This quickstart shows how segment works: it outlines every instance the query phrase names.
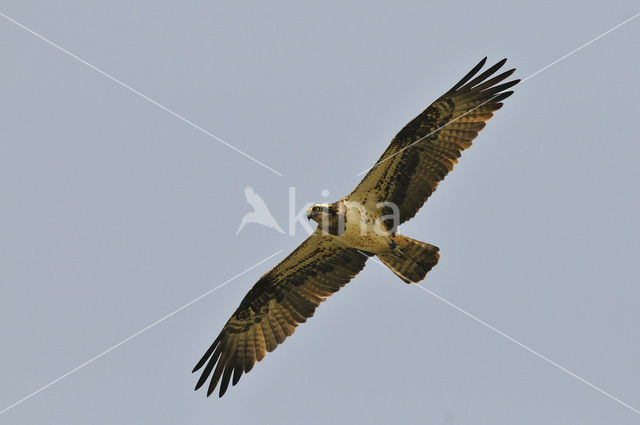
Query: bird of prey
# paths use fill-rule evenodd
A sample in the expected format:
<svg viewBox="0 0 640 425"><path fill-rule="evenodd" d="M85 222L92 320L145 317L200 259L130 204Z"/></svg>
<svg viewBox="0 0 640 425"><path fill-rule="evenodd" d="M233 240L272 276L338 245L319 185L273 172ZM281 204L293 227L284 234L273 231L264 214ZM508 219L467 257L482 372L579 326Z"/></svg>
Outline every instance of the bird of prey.
<svg viewBox="0 0 640 425"><path fill-rule="evenodd" d="M237 236L246 223L256 223L276 230L280 233L284 233L284 232L270 212L263 199L249 186L244 189L246 201L252 206L253 211L246 214L242 217L240 226L236 232Z"/></svg>
<svg viewBox="0 0 640 425"><path fill-rule="evenodd" d="M249 291L215 340L194 368L194 372L205 366L195 388L200 388L209 378L208 397L220 382L220 397L226 392L230 381L235 385L239 379L294 332L297 326L312 316L319 304L342 287L361 271L369 257L376 256L406 283L420 282L439 260L438 247L398 234L395 227L413 217L456 163L463 150L467 149L494 112L503 106L502 101L514 92L508 90L521 80L504 81L513 73L513 69L494 75L506 63L505 59L484 70L485 58L455 85L403 128L394 138L378 161L349 195L332 204L316 204L307 211L308 218L317 222L319 227L286 258L259 279Z"/></svg>

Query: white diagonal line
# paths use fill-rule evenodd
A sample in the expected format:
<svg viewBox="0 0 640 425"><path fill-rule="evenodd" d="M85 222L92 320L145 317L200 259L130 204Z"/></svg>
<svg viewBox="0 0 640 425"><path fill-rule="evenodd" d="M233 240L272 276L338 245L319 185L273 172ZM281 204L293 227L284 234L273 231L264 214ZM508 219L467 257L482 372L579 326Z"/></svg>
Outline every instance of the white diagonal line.
<svg viewBox="0 0 640 425"><path fill-rule="evenodd" d="M203 294L170 313L147 326L97 355L71 370L45 385L19 400L0 411L0 415L15 407L30 398L86 366L122 345L162 322L214 292L234 280L267 261L282 252L282 249L273 254L232 277L224 282Z"/></svg>
<svg viewBox="0 0 640 425"><path fill-rule="evenodd" d="M507 339L552 365L570 375L585 384L630 410L640 415L640 411L604 390L550 359L527 346L517 340L494 327L442 297L435 293L416 283L414 285L441 301L491 330ZM373 261L385 268L388 267L374 257Z"/></svg>
<svg viewBox="0 0 640 425"><path fill-rule="evenodd" d="M592 383L581 377L576 374L522 343L471 314L447 300L418 284L416 286L434 297L479 323L533 354L543 360L568 374L623 406L640 415L640 411Z"/></svg>
<svg viewBox="0 0 640 425"><path fill-rule="evenodd" d="M278 176L282 176L282 174L250 155L196 124L190 120L170 109L109 74L93 65L29 28L13 19L0 11L0 16L42 40L43 41L68 55L90 68L137 95L189 125L208 136L214 139L254 162L260 165Z"/></svg>
<svg viewBox="0 0 640 425"><path fill-rule="evenodd" d="M610 29L594 38L588 42L575 49L563 56L546 66L542 68L530 75L521 80L524 82L536 75L544 71L554 65L584 48L601 38L605 36L627 23L636 18L640 16L640 12L622 22Z"/></svg>
<svg viewBox="0 0 640 425"><path fill-rule="evenodd" d="M528 76L522 79L520 83L521 84L538 74L542 72L570 56L610 33L636 18L640 16L640 12L636 14L582 45ZM367 168L359 172L357 176L361 175L368 171L377 165L388 160L419 142L430 136L452 123L463 117L474 110L482 106L500 94L497 94L469 111L459 116L433 131L395 153L386 157Z"/></svg>

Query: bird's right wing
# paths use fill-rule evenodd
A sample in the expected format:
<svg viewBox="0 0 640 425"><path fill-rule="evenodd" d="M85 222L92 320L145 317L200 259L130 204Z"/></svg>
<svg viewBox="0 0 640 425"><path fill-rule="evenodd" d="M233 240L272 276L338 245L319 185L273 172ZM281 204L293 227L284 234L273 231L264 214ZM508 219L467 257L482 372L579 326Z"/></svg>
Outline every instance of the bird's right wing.
<svg viewBox="0 0 640 425"><path fill-rule="evenodd" d="M213 372L208 388L207 395L211 394L220 381L220 396L224 395L233 373L233 386L237 383L243 373L249 372L256 362L263 359L267 351L271 352L289 336L293 333L297 326L313 315L317 306L329 296L337 291L361 271L368 257L356 250L340 244L331 236L317 230L285 259L265 275L252 287L213 343L195 367L194 372L206 364L195 389L200 388Z"/></svg>
<svg viewBox="0 0 640 425"><path fill-rule="evenodd" d="M502 82L513 73L514 69L509 70L492 77L505 63L506 59L499 62L478 75L486 62L486 57L460 81L404 127L393 139L388 147L380 158L350 195L346 196L346 200L362 203L369 201L393 203L398 207L400 224L412 218L434 191L442 179L452 170L463 150L467 149L494 112L502 107L502 101L512 94L508 89L517 84L519 80Z"/></svg>

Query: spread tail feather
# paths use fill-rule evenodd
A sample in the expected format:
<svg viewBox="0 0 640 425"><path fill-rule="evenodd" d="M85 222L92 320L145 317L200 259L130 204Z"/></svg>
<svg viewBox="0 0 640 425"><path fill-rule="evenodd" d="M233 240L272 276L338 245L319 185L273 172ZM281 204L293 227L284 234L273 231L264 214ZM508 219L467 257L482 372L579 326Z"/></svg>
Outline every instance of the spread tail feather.
<svg viewBox="0 0 640 425"><path fill-rule="evenodd" d="M394 250L383 254L378 254L378 258L398 276L407 283L416 283L422 280L426 275L437 263L439 258L438 247L397 234L395 240L397 246Z"/></svg>

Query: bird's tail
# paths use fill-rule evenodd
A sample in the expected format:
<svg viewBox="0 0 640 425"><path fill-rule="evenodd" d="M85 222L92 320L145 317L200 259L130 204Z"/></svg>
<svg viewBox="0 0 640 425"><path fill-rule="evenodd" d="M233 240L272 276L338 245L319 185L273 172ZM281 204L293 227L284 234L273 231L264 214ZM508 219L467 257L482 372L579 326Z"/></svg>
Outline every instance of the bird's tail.
<svg viewBox="0 0 640 425"><path fill-rule="evenodd" d="M378 254L378 258L398 276L407 283L416 283L422 280L426 275L437 263L439 259L439 248L430 244L418 241L402 235L396 234L395 241L397 245L394 250L383 254Z"/></svg>

